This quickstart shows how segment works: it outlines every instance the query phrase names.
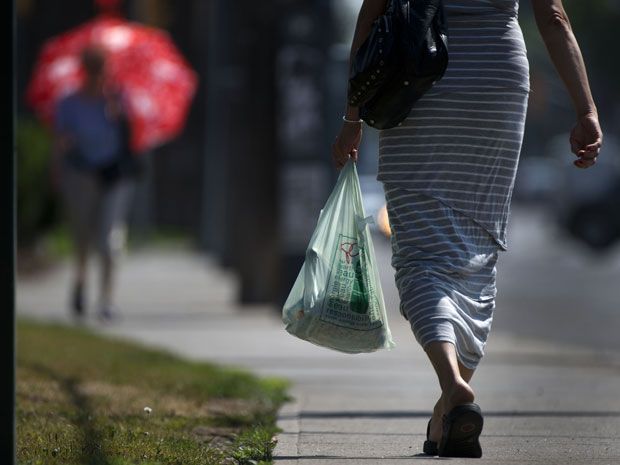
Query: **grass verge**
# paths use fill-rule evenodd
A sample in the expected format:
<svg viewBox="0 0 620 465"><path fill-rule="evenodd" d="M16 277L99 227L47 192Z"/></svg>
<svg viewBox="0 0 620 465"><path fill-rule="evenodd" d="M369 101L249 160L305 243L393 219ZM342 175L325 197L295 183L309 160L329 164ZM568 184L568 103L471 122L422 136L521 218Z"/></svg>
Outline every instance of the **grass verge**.
<svg viewBox="0 0 620 465"><path fill-rule="evenodd" d="M128 342L102 337L83 329L19 321L17 328L17 456L19 464L106 465L150 464L182 465L271 464L277 410L286 399L286 382L276 379L261 379L239 370L183 360L168 353L144 348Z"/></svg>

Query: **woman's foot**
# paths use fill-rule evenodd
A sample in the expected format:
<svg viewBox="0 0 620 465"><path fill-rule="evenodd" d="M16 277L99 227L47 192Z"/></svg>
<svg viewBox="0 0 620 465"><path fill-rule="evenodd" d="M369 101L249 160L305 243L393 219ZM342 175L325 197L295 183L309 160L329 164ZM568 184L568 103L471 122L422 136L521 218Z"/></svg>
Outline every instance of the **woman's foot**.
<svg viewBox="0 0 620 465"><path fill-rule="evenodd" d="M428 423L427 428L426 439L423 445L423 453L430 456L434 456L438 455L438 442L430 440L430 430L432 418Z"/></svg>
<svg viewBox="0 0 620 465"><path fill-rule="evenodd" d="M446 414L452 410L456 406L469 403L473 403L475 399L475 395L473 390L469 384L463 379L459 378L448 388L442 393L443 413Z"/></svg>
<svg viewBox="0 0 620 465"><path fill-rule="evenodd" d="M439 444L442 438L443 424L443 417L455 407L455 406L474 402L475 396L474 392L467 382L462 379L456 382L453 386L444 393L437 402L434 407L429 430L428 440Z"/></svg>
<svg viewBox="0 0 620 465"><path fill-rule="evenodd" d="M98 317L101 322L111 322L118 319L118 310L113 304L107 303L100 303L98 310Z"/></svg>
<svg viewBox="0 0 620 465"><path fill-rule="evenodd" d="M441 439L442 435L442 419L444 414L443 403L443 396L437 402L433 410L433 414L430 421L430 425L428 439L429 441L434 442L438 445Z"/></svg>
<svg viewBox="0 0 620 465"><path fill-rule="evenodd" d="M475 397L474 391L464 379L460 378L452 385L442 393L441 403L443 407L442 419L440 423L442 430L437 454L441 457L480 457L482 452L478 438L482 430L483 420L479 407L474 403Z"/></svg>
<svg viewBox="0 0 620 465"><path fill-rule="evenodd" d="M433 341L425 346L425 350L437 375L442 391L442 396L435 406L429 427L429 432L427 442L439 442L439 455L448 450L446 443L450 446L453 441L450 437L453 435L451 430L444 427L452 424L459 419L457 418L449 422L444 419L450 419L460 411L452 412L456 406L473 405L475 395L468 383L473 374L474 370L465 367L458 361L455 344L447 341Z"/></svg>
<svg viewBox="0 0 620 465"><path fill-rule="evenodd" d="M73 288L71 299L71 309L73 314L75 318L80 318L84 315L85 311L85 298L84 285L81 283L76 283Z"/></svg>
<svg viewBox="0 0 620 465"><path fill-rule="evenodd" d="M441 441L438 448L438 453L439 457L449 457L480 458L482 455L482 449L479 440L480 435L482 431L484 422L481 411L478 405L474 403L461 404L456 406L445 415L443 421L443 433Z"/></svg>

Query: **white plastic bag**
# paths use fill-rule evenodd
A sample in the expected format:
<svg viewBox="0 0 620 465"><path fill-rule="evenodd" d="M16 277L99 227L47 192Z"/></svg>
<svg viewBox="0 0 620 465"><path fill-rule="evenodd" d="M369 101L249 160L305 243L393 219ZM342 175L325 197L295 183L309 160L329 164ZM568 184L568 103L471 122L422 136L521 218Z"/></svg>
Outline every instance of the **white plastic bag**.
<svg viewBox="0 0 620 465"><path fill-rule="evenodd" d="M359 180L354 162L350 160L341 171L336 185L319 217L318 223L308 246L304 264L283 307L283 320L289 333L317 345L348 353L372 352L382 348L392 349L394 345L388 325L385 307L373 245L368 225L373 217L366 218L363 209Z"/></svg>

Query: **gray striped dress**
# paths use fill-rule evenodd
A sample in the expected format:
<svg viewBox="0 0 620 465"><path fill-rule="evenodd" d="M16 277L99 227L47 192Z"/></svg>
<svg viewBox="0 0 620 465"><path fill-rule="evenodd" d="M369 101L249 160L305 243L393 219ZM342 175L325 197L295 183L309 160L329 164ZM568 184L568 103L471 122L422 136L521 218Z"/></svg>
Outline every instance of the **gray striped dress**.
<svg viewBox="0 0 620 465"><path fill-rule="evenodd" d="M402 126L380 132L379 167L378 180L384 184L392 233L393 265L401 302L400 311L410 323L416 338L423 347L433 341L454 342L460 362L467 367L475 368L482 357L492 322L496 292L495 281L498 252L506 247L506 227L523 134L529 87L529 70L524 41L518 22L518 0L444 0L449 38L449 65L444 76L414 107Z"/></svg>

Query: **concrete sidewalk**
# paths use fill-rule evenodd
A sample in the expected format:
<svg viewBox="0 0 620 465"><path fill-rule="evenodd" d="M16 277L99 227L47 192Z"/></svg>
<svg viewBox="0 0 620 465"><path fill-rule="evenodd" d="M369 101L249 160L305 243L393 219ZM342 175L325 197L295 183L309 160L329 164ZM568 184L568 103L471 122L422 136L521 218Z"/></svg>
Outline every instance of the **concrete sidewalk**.
<svg viewBox="0 0 620 465"><path fill-rule="evenodd" d="M276 464L379 464L430 463L440 459L420 456L428 417L439 393L432 369L414 340L406 323L393 308L389 319L398 346L394 351L354 356L332 352L293 338L284 331L276 309L269 307L240 307L235 304L236 281L206 258L184 251L150 251L131 254L123 265L119 295L122 306L122 320L102 326L92 316L86 324L106 334L120 336L170 350L186 357L245 367L261 375L283 376L292 380L295 401L285 406L280 415L281 432L275 458ZM488 345L488 354L472 382L486 418L482 441L484 457L475 463L499 465L503 464L620 465L620 358L569 346L551 345L516 338L507 333L493 332ZM65 307L70 274L67 266L62 266L52 274L19 282L17 292L18 315L70 323ZM469 460L450 459L451 464L473 463Z"/></svg>

